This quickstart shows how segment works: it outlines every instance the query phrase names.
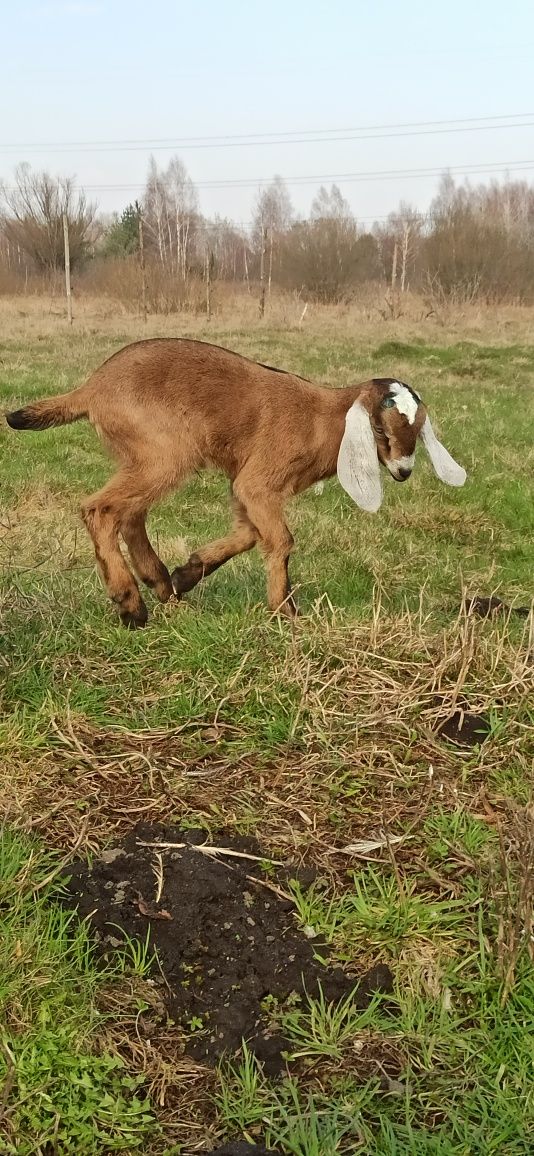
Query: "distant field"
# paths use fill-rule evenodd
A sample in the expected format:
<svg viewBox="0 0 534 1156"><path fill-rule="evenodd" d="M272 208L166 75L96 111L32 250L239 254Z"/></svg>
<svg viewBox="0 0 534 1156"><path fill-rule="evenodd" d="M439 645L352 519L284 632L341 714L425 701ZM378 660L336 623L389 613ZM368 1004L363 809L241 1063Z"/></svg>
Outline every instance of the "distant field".
<svg viewBox="0 0 534 1156"><path fill-rule="evenodd" d="M470 475L463 491L441 486L420 450L413 478L402 487L385 481L385 503L377 516L360 514L334 480L294 501L288 515L297 544L290 571L303 615L294 626L273 620L264 606L264 568L256 552L227 565L176 606L154 605L147 630L129 634L120 627L100 585L77 507L112 472L94 433L87 424L28 435L0 426L0 813L6 825L0 855L0 1077L0 1133L7 1153L102 1153L143 1149L151 1154L207 1151L228 1136L259 1137L295 1156L526 1154L534 1149L532 1037L534 1022L532 923L534 713L533 618L501 613L487 622L460 610L465 596L498 594L510 606L531 607L534 593L534 347L525 324L500 329L416 324L331 324L322 316L314 328L223 324L165 320L160 332L190 333L334 386L391 373L412 384L428 403L437 432ZM182 1055L187 1028L158 1020L148 1046L140 1041L139 1017L155 1015L147 968L134 947L102 975L85 938L57 907L53 866L73 852L95 855L142 820L203 827L214 844L221 829L256 838L266 856L318 868L313 890L299 894L299 923L315 930L351 975L384 961L394 974L394 1010L379 997L368 1011L337 1024L316 1006L277 1010L298 1059L283 1082L267 1079L249 1055L208 1074ZM0 341L0 407L69 389L110 353L142 332L133 320L79 323L69 333L57 317L41 324L34 316L4 325ZM227 480L204 474L156 509L148 528L170 568L227 525ZM449 744L435 731L458 708L485 717L488 737L470 748Z"/></svg>

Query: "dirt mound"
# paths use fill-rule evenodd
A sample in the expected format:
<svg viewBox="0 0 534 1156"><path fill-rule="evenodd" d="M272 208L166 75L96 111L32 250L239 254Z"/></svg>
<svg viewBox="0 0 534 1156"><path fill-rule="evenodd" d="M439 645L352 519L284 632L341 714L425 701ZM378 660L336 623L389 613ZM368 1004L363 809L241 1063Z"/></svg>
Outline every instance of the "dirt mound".
<svg viewBox="0 0 534 1156"><path fill-rule="evenodd" d="M197 1060L213 1064L225 1052L236 1052L244 1038L270 1074L281 1070L287 1041L279 1034L270 1032L263 1004L269 996L282 1003L291 993L317 995L321 986L327 1000L338 1000L354 990L356 1003L364 1008L375 991L392 991L392 978L388 968L380 964L359 979L350 978L339 968L327 968L314 959L314 946L324 956L329 949L315 937L309 938L300 930L294 917L294 905L287 891L289 879L299 877L299 871L262 864L262 851L255 841L220 832L217 837L218 852L200 847L208 842L205 831L141 826L93 862L78 861L69 867L68 903L78 908L79 915L91 924L103 955L110 957L126 935L143 942L150 928L150 944L157 952L160 968L154 967L153 980L162 983L162 993L171 1016L191 1031L186 1051ZM300 874L301 883L310 882L310 876Z"/></svg>

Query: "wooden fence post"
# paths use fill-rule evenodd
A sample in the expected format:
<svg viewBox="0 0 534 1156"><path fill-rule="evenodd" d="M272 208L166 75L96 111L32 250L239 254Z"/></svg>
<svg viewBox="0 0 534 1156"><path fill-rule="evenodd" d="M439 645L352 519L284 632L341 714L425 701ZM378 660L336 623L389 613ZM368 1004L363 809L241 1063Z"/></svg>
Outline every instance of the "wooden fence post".
<svg viewBox="0 0 534 1156"><path fill-rule="evenodd" d="M69 235L67 214L64 211L63 216L64 248L65 278L67 305L67 316L69 325L73 323L70 271L70 258Z"/></svg>
<svg viewBox="0 0 534 1156"><path fill-rule="evenodd" d="M139 257L141 273L141 304L143 320L146 325L147 322L147 308L146 275L145 260L142 209L138 203L137 205L139 240Z"/></svg>

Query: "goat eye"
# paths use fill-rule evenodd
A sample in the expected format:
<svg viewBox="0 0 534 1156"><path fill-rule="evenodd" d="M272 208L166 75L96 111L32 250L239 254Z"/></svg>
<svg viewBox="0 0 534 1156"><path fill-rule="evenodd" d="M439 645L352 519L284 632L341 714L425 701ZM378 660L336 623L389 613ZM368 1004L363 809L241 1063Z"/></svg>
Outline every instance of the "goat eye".
<svg viewBox="0 0 534 1156"><path fill-rule="evenodd" d="M383 400L381 404L381 408L392 408L395 404L395 399L387 395Z"/></svg>

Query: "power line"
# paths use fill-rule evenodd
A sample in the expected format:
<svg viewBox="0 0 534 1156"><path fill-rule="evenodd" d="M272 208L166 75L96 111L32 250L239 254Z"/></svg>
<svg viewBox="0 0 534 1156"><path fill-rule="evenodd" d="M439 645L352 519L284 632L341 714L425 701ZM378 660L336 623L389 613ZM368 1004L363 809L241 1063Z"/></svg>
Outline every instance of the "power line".
<svg viewBox="0 0 534 1156"><path fill-rule="evenodd" d="M222 140L233 140L237 141L260 138L304 136L308 134L350 132L384 129L399 129L485 122L497 120L513 120L534 116L534 112L527 113L499 114L482 117L447 118L438 120L384 123L326 129L304 129L263 133L235 134L211 134L203 136L191 136L180 138L183 142L208 142ZM63 146L76 147L84 145L148 144L152 143L159 144L169 143L171 137L161 138L119 138L115 140L100 140L56 142L27 142L23 145L17 144L0 145L0 147L35 147L39 146L55 148Z"/></svg>
<svg viewBox="0 0 534 1156"><path fill-rule="evenodd" d="M463 165L413 169L373 170L350 173L327 173L306 175L283 178L286 185L303 186L319 182L348 183L402 179L426 179L432 177L441 176L444 172L469 175L489 175L506 171L530 171L534 166L534 159L486 162L479 165ZM272 177L259 177L257 178L240 178L216 179L194 182L194 188L210 189L233 188L238 189L256 188L272 184ZM73 186L76 191L95 192L138 192L146 188L146 182L133 184L108 183L104 184L86 184ZM7 191L13 192L17 191L15 186L10 186Z"/></svg>
<svg viewBox="0 0 534 1156"><path fill-rule="evenodd" d="M387 180L405 178L418 179L442 175L444 171L455 173L466 173L472 175L496 172L500 172L504 169L517 170L528 170L534 166L534 160L529 159L525 161L488 162L480 165L467 165L432 167L433 168L363 171L353 173L315 174L283 178L285 183L294 186L312 184L319 182L354 183L362 181ZM253 178L210 180L195 182L197 187L208 189L231 188L253 188L271 184L273 177Z"/></svg>
<svg viewBox="0 0 534 1156"><path fill-rule="evenodd" d="M288 132L243 134L202 137L129 139L123 138L108 141L34 142L17 143L9 142L0 145L0 150L6 154L21 150L38 153L57 152L77 152L142 151L149 149L153 151L258 147L270 145L346 142L350 141L399 138L411 136L423 136L533 127L534 112L488 117L459 118L443 121L428 121L362 126L350 128L299 130ZM509 123L494 123L502 120Z"/></svg>

